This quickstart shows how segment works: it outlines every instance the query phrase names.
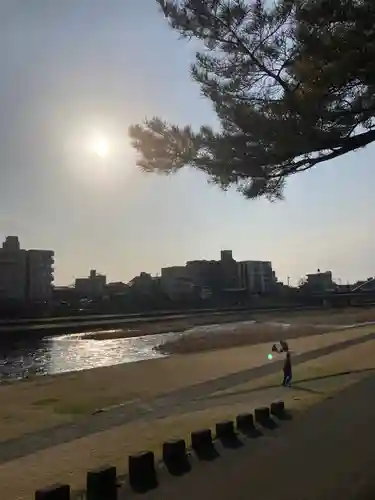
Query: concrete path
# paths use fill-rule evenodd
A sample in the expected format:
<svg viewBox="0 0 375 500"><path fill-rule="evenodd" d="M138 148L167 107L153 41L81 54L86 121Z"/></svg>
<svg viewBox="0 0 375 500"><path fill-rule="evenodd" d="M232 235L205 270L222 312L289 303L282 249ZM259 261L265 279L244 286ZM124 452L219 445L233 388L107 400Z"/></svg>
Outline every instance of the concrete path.
<svg viewBox="0 0 375 500"><path fill-rule="evenodd" d="M375 441L375 377L372 376L348 388L301 415L295 421L283 423L276 431L270 432L268 436L252 441L242 448L222 452L221 456L212 462L202 462L195 465L190 473L181 478L165 477L157 489L145 495L146 500L156 500L168 498L178 498L182 500L213 498L217 500L247 500L252 497L261 500L342 500L366 500L375 497L375 450L373 445Z"/></svg>
<svg viewBox="0 0 375 500"><path fill-rule="evenodd" d="M212 393L244 383L252 379L279 372L282 367L283 361L278 361L198 384L164 395L157 397L146 405L141 401L127 404L117 407L105 412L82 419L70 424L65 424L26 435L0 443L0 464L31 454L35 452L118 426L126 424L141 418L153 417L160 418L181 412L181 408L185 408L191 405L197 408L196 403ZM375 332L360 337L300 354L294 357L294 365L301 363L356 345L375 339Z"/></svg>

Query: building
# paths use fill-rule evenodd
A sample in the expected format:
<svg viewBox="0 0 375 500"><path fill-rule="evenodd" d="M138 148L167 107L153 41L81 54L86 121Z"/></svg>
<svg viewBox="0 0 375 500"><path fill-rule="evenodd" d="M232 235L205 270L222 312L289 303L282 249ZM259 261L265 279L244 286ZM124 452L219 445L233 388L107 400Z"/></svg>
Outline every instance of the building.
<svg viewBox="0 0 375 500"><path fill-rule="evenodd" d="M172 279L184 277L188 277L187 274L186 266L169 266L171 267L166 267L161 269L161 278L168 279Z"/></svg>
<svg viewBox="0 0 375 500"><path fill-rule="evenodd" d="M89 276L85 278L77 278L75 281L75 288L76 292L82 296L93 298L98 298L103 296L105 292L106 286L106 275L97 274L96 269L91 269L89 275Z"/></svg>
<svg viewBox="0 0 375 500"><path fill-rule="evenodd" d="M309 291L315 292L324 291L329 291L335 289L336 286L332 278L332 272L330 271L321 272L319 268L316 273L308 274L306 276L306 280L303 286L303 288Z"/></svg>
<svg viewBox="0 0 375 500"><path fill-rule="evenodd" d="M27 290L27 251L20 249L19 241L17 237L8 236L5 240L0 249L0 300L6 300L25 301L27 296L26 294Z"/></svg>
<svg viewBox="0 0 375 500"><path fill-rule="evenodd" d="M123 282L119 281L120 282L113 282L107 283L105 288L108 295L110 296L115 295L119 295L127 293L129 290L129 286Z"/></svg>
<svg viewBox="0 0 375 500"><path fill-rule="evenodd" d="M128 284L131 291L136 293L136 295L145 297L153 295L156 289L157 285L157 280L150 275L150 274L145 272L141 272L138 276L134 277Z"/></svg>
<svg viewBox="0 0 375 500"><path fill-rule="evenodd" d="M54 252L47 250L33 250L35 249L27 251L27 278L28 276L27 285L27 294L30 301L49 301L52 296L53 268L54 258Z"/></svg>
<svg viewBox="0 0 375 500"><path fill-rule="evenodd" d="M186 272L187 276L194 284L196 286L202 289L210 290L209 296L213 292L220 290L221 286L221 271L220 262L212 260L210 261L204 260L186 261Z"/></svg>
<svg viewBox="0 0 375 500"><path fill-rule="evenodd" d="M172 300L177 301L190 299L194 296L195 288L194 284L188 273L186 266L173 266L171 267L162 268L161 272L160 283L161 290Z"/></svg>
<svg viewBox="0 0 375 500"><path fill-rule="evenodd" d="M21 249L18 236L7 236L0 249L0 300L12 300L22 302L26 301L39 302L50 301L52 293L54 252L49 250L29 250Z"/></svg>
<svg viewBox="0 0 375 500"><path fill-rule="evenodd" d="M194 298L196 290L194 283L188 278L183 276L177 276L173 278L165 278L161 277L160 281L161 289L171 300L176 301L185 301Z"/></svg>
<svg viewBox="0 0 375 500"><path fill-rule="evenodd" d="M237 262L233 257L232 250L221 250L220 261L190 261L186 263L186 271L188 276L196 286L207 289L211 289L213 292L230 291L236 292L243 291L260 294L274 291L277 280L275 273L272 268L272 263L268 261L249 261Z"/></svg>
<svg viewBox="0 0 375 500"><path fill-rule="evenodd" d="M70 285L71 286L57 286L53 287L52 295L54 303L60 305L70 305L76 301L76 292L74 286Z"/></svg>
<svg viewBox="0 0 375 500"><path fill-rule="evenodd" d="M162 290L173 300L196 296L206 299L228 297L244 296L252 293L256 294L273 293L277 287L277 279L270 261L251 261L237 262L233 257L232 250L221 250L220 260L201 260L187 261L185 266L175 266L162 268L160 282Z"/></svg>
<svg viewBox="0 0 375 500"><path fill-rule="evenodd" d="M275 273L272 268L272 263L269 261L243 261L237 263L238 267L239 287L247 290L251 293L258 294L264 294L273 292L277 283L277 279Z"/></svg>
<svg viewBox="0 0 375 500"><path fill-rule="evenodd" d="M236 289L241 288L240 286L238 272L238 265L235 259L233 258L231 250L221 250L220 267L220 273L221 289Z"/></svg>

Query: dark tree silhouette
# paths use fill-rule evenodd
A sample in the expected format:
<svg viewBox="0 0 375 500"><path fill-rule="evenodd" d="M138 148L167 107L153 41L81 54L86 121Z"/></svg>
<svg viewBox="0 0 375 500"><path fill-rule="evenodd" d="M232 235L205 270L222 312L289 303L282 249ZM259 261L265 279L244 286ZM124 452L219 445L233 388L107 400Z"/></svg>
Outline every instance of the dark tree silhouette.
<svg viewBox="0 0 375 500"><path fill-rule="evenodd" d="M189 126L182 127L171 125L159 118L153 118L140 125L131 126L129 132L133 145L139 153L137 165L148 172L174 172L186 165L191 165L206 173L210 179L224 188L234 185L248 198L265 196L271 200L282 197L284 184L288 177L367 145L375 140L375 0L274 0L272 7L263 0L157 0L170 25L184 37L198 39L203 45L191 70L192 78L199 83L203 95L212 101L221 126L216 131L204 125L196 132Z"/></svg>

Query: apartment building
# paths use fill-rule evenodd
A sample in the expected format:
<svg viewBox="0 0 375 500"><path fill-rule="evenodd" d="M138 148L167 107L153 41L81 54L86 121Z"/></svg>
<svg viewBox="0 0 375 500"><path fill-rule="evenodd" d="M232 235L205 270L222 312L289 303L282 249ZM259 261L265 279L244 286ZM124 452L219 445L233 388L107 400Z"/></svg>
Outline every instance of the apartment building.
<svg viewBox="0 0 375 500"><path fill-rule="evenodd" d="M190 261L186 263L186 270L181 272L185 272L197 286L208 288L212 291L231 291L246 290L250 293L267 293L273 291L277 280L270 261L247 261L237 262L233 257L232 250L221 250L220 261Z"/></svg>
<svg viewBox="0 0 375 500"><path fill-rule="evenodd" d="M4 241L0 250L0 300L11 300L22 301L26 300L27 258L27 254L26 250L21 250L19 242L17 237L8 236Z"/></svg>
<svg viewBox="0 0 375 500"><path fill-rule="evenodd" d="M272 291L277 283L277 279L275 273L272 268L272 263L268 261L243 261L237 263L240 289L241 288L247 289L250 293L261 294L268 293Z"/></svg>
<svg viewBox="0 0 375 500"><path fill-rule="evenodd" d="M238 274L238 263L233 257L231 250L221 250L220 259L220 274L221 288L229 290L241 288L239 281Z"/></svg>
<svg viewBox="0 0 375 500"><path fill-rule="evenodd" d="M27 294L29 299L33 301L49 301L52 296L53 268L54 258L54 252L49 250L32 250L27 251Z"/></svg>
<svg viewBox="0 0 375 500"><path fill-rule="evenodd" d="M221 286L221 271L220 262L212 260L211 261L205 260L186 261L186 272L189 279L198 287L208 289L212 291L220 290Z"/></svg>
<svg viewBox="0 0 375 500"><path fill-rule="evenodd" d="M193 296L195 287L193 282L189 276L187 271L186 266L172 266L170 267L162 268L161 272L160 283L161 288L165 294L169 296L173 300L183 300L188 299Z"/></svg>
<svg viewBox="0 0 375 500"><path fill-rule="evenodd" d="M162 268L160 282L162 290L173 299L191 296L199 292L202 297L208 298L213 295L225 293L233 295L240 292L246 294L264 294L273 292L278 282L270 261L247 261L237 262L233 257L232 250L221 250L220 260L200 260L188 261L185 266L174 266Z"/></svg>
<svg viewBox="0 0 375 500"><path fill-rule="evenodd" d="M53 274L54 252L49 250L29 250L21 249L18 236L7 236L0 249L0 300L31 301L46 301L50 300L52 292Z"/></svg>

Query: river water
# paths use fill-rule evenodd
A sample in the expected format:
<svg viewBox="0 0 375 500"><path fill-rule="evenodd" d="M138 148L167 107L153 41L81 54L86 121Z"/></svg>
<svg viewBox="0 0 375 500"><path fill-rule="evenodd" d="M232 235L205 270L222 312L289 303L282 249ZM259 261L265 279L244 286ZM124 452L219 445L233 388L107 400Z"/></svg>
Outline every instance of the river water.
<svg viewBox="0 0 375 500"><path fill-rule="evenodd" d="M162 357L163 355L155 349L158 345L177 334L172 333L128 338L107 339L100 341L84 337L92 332L64 335L47 338L37 342L19 341L2 346L0 353L0 380L24 378L33 375L44 375L75 371ZM111 333L109 329L104 333Z"/></svg>
<svg viewBox="0 0 375 500"><path fill-rule="evenodd" d="M243 321L239 323L214 324L202 326L197 326L183 332L176 332L127 338L103 339L99 340L86 337L95 332L64 335L47 338L37 342L24 340L2 345L0 349L0 382L9 379L19 379L35 375L44 375L75 371L163 357L164 355L158 351L157 347L167 341L175 339L181 336L193 336L208 332L213 335L234 330L239 326L254 325L254 321ZM288 328L291 324L273 323L267 323L283 329ZM103 333L115 333L119 330L107 330Z"/></svg>
<svg viewBox="0 0 375 500"><path fill-rule="evenodd" d="M239 323L229 323L224 324L214 324L194 327L185 331L125 338L103 339L99 340L88 337L94 333L98 335L102 332L86 332L77 334L70 334L51 337L38 341L28 341L24 339L1 346L0 351L0 382L11 379L20 379L28 376L53 374L76 371L163 357L166 356L158 351L157 347L166 341L175 339L181 336L200 334L206 331L218 334L222 332L227 332L237 327ZM102 333L107 335L112 333L116 334L119 330L106 330ZM240 325L253 324L255 321L244 321Z"/></svg>

